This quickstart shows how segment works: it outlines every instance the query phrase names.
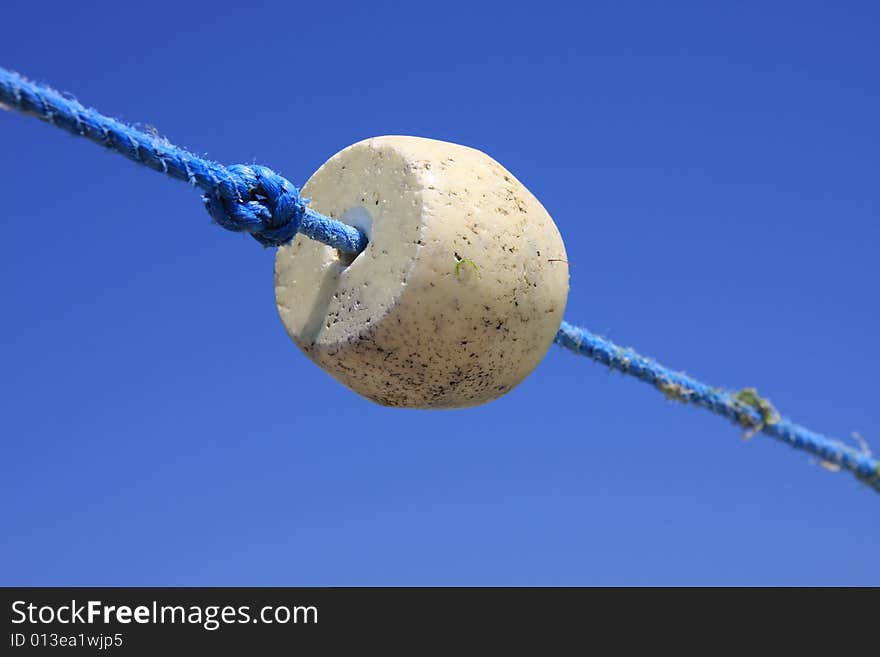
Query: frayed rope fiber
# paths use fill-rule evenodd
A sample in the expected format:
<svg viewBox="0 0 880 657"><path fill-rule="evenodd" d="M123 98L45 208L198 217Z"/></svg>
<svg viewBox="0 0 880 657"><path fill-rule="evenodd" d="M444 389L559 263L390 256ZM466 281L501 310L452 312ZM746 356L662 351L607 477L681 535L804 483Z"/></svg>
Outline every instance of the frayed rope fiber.
<svg viewBox="0 0 880 657"><path fill-rule="evenodd" d="M217 224L231 231L248 233L264 246L280 246L292 240L298 232L348 254L357 254L366 247L367 239L358 229L324 216L307 207L307 200L301 198L297 187L267 167L242 165L224 166L205 159L171 144L157 136L139 130L103 115L49 88L32 83L16 73L0 68L0 103L41 119L78 136L84 137L151 169L190 183L202 190L206 209Z"/></svg>
<svg viewBox="0 0 880 657"><path fill-rule="evenodd" d="M281 246L301 233L347 254L359 254L367 245L367 237L357 229L312 210L293 184L267 167L252 165L223 166L176 147L165 140L107 117L47 87L35 84L14 73L0 67L0 103L48 122L72 134L87 138L136 162L202 189L206 209L217 224L231 231L248 233L265 246ZM826 465L848 471L880 493L880 462L864 450L860 451L802 427L781 416L751 388L733 393L710 387L686 375L668 369L630 349L623 348L582 328L563 322L555 340L556 344L653 385L671 399L700 406L740 424L751 435L762 432L798 449L816 456Z"/></svg>
<svg viewBox="0 0 880 657"><path fill-rule="evenodd" d="M759 397L753 388L734 393L708 386L682 373L673 371L630 349L621 347L585 329L563 322L555 340L557 344L578 354L586 356L613 369L653 385L671 399L696 405L729 419L742 426L748 435L763 432L793 447L815 455L824 463L850 472L880 493L880 463L867 452L857 450L842 443L811 431L779 415L767 401Z"/></svg>

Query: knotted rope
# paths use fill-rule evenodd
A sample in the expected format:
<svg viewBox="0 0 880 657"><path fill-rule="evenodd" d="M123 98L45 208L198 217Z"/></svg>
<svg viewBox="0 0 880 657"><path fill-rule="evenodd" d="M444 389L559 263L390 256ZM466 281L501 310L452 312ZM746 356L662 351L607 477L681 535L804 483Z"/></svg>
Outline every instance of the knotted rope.
<svg viewBox="0 0 880 657"><path fill-rule="evenodd" d="M186 181L203 191L203 201L211 217L222 227L232 231L248 233L265 246L279 246L290 241L298 232L349 254L357 254L366 247L367 239L358 229L324 216L307 207L307 199L302 199L296 186L267 167L242 165L224 166L205 159L171 144L158 136L141 131L83 106L79 102L49 88L35 84L12 72L0 68L0 103L46 121L75 135L84 137L147 167L176 179Z"/></svg>
<svg viewBox="0 0 880 657"><path fill-rule="evenodd" d="M312 210L293 184L267 167L240 165L224 166L197 156L162 139L105 116L47 87L35 84L12 72L0 68L0 103L48 122L75 135L85 137L138 163L189 183L203 191L203 203L216 223L231 231L248 233L265 246L281 246L301 233L350 255L360 253L367 245L367 237L357 229ZM563 322L555 340L556 344L653 385L671 399L700 406L740 424L750 436L761 432L817 457L827 466L848 471L880 493L880 462L865 449L859 450L811 431L783 417L751 387L735 393L708 386L686 375L668 369L630 349L623 348L585 329Z"/></svg>

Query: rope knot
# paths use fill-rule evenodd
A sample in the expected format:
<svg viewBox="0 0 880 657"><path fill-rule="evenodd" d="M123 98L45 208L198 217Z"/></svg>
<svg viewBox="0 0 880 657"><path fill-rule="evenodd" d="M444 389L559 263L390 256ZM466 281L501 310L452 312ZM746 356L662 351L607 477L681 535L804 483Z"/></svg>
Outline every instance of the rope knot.
<svg viewBox="0 0 880 657"><path fill-rule="evenodd" d="M203 201L209 214L219 226L231 231L248 233L265 247L280 246L292 240L299 230L306 212L307 199L302 199L297 188L289 181L267 167L256 165L233 165L225 168L230 178L217 184L216 191L203 195Z"/></svg>

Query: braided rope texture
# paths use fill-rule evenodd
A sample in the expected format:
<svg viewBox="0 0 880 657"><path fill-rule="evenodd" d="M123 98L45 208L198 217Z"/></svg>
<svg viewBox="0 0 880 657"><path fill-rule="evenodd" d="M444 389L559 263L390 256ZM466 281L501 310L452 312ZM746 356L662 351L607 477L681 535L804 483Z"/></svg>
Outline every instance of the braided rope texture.
<svg viewBox="0 0 880 657"><path fill-rule="evenodd" d="M367 245L367 237L357 229L312 210L293 184L267 167L241 165L223 166L182 149L153 134L146 133L85 107L75 100L0 67L0 109L5 105L48 122L74 135L84 137L149 168L202 189L205 207L217 224L231 231L248 233L265 246L278 246L289 242L298 232L348 254L359 254ZM860 451L798 425L781 416L751 388L734 393L708 386L684 374L670 370L630 349L623 348L585 329L563 322L555 340L556 344L655 386L669 398L703 407L744 427L748 435L763 432L795 448L817 456L827 466L848 471L880 493L880 463L866 450Z"/></svg>
<svg viewBox="0 0 880 657"><path fill-rule="evenodd" d="M621 347L585 329L563 322L555 340L556 344L656 387L668 398L698 406L729 419L743 427L747 436L762 432L797 449L805 451L819 458L823 464L851 472L861 481L880 493L880 462L865 451L860 451L807 429L779 415L767 401L760 398L754 390L748 389L735 393L708 386L682 373L673 371L630 349Z"/></svg>
<svg viewBox="0 0 880 657"><path fill-rule="evenodd" d="M308 200L301 198L296 186L267 167L240 165L224 166L200 157L176 146L157 136L144 132L85 107L77 101L51 89L31 82L16 73L0 68L0 103L48 122L74 135L84 137L151 169L189 183L203 191L203 202L214 221L227 230L248 233L264 246L280 246L292 240L298 232L349 254L359 253L366 247L367 239L359 230L323 215L307 207Z"/></svg>

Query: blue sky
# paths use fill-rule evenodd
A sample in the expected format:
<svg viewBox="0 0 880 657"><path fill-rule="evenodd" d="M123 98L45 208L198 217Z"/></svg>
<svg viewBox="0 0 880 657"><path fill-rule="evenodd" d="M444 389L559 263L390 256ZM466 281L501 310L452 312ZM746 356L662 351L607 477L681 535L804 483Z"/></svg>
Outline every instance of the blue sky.
<svg viewBox="0 0 880 657"><path fill-rule="evenodd" d="M0 583L10 585L880 584L880 499L847 475L828 473L806 456L762 436L743 442L736 428L706 412L674 404L646 386L555 348L525 383L498 402L469 410L436 412L384 409L357 397L307 361L288 339L274 309L271 251L211 225L193 190L34 120L0 113L0 176L5 232L0 245L0 445ZM380 134L413 134L468 144L493 155L529 187L556 219L573 265L567 318L717 386L759 388L781 411L810 428L846 439L857 430L880 452L878 261L880 231L879 10L875 3L508 3L110 3L72 11L67 5L15 3L5 9L0 64L77 95L82 102L128 121L154 126L174 142L225 163L260 162L301 183L329 156L354 141Z"/></svg>

